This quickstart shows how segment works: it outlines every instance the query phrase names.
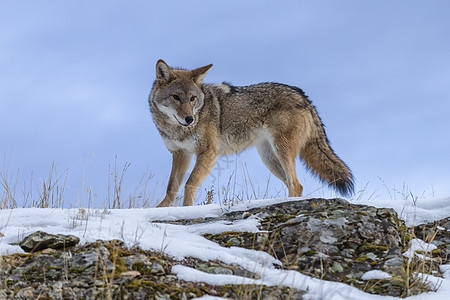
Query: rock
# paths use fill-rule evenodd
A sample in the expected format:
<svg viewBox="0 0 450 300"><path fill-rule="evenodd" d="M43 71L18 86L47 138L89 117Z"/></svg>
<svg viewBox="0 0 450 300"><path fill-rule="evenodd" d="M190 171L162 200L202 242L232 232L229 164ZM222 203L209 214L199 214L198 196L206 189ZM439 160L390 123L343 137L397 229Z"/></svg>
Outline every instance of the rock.
<svg viewBox="0 0 450 300"><path fill-rule="evenodd" d="M129 268L140 272L144 274L165 275L166 271L163 265L157 261L152 261L151 259L144 255L133 255L124 258L125 265Z"/></svg>
<svg viewBox="0 0 450 300"><path fill-rule="evenodd" d="M251 249L263 250L282 261L284 268L294 269L314 277L338 281L344 281L350 278L356 278L355 274L363 273L374 268L382 268L385 261L394 257L402 261L402 241L397 229L405 224L398 218L393 210L356 205L340 199L311 199L299 201L286 202L264 207L251 209L245 212L239 211L226 214L222 218L229 222L239 219L244 215L248 217L253 215L259 218L260 222L259 230L267 231L265 240L256 238L254 233L240 233L235 236L231 233L216 235L204 235L208 238L225 246L239 246Z"/></svg>
<svg viewBox="0 0 450 300"><path fill-rule="evenodd" d="M232 272L234 271L229 268L223 267L218 264L214 263L209 263L205 264L195 264L195 268L198 270L208 273L215 274L231 275L235 274Z"/></svg>
<svg viewBox="0 0 450 300"><path fill-rule="evenodd" d="M162 265L157 262L153 262L150 267L150 273L153 274L157 275L161 275L165 274L165 271Z"/></svg>
<svg viewBox="0 0 450 300"><path fill-rule="evenodd" d="M106 246L101 244L97 244L97 245L86 251L79 252L74 254L70 259L70 263L69 272L76 273L83 273L87 275L101 274L104 272L112 272L114 269L114 265L109 259L110 253Z"/></svg>
<svg viewBox="0 0 450 300"><path fill-rule="evenodd" d="M141 276L141 273L137 271L126 271L128 272L121 273L120 276L129 277L134 277Z"/></svg>
<svg viewBox="0 0 450 300"><path fill-rule="evenodd" d="M26 252L34 252L42 250L47 248L58 249L67 249L72 247L79 243L80 239L78 237L71 235L55 235L46 233L41 231L38 231L24 238L18 245Z"/></svg>
<svg viewBox="0 0 450 300"><path fill-rule="evenodd" d="M337 262L334 262L330 269L330 271L334 273L338 272L342 272L344 271L342 265Z"/></svg>
<svg viewBox="0 0 450 300"><path fill-rule="evenodd" d="M35 299L38 297L36 289L32 287L26 287L20 290L19 290L15 296L16 299Z"/></svg>
<svg viewBox="0 0 450 300"><path fill-rule="evenodd" d="M399 266L403 265L403 259L399 257L394 257L390 259L385 261L384 265L387 266Z"/></svg>
<svg viewBox="0 0 450 300"><path fill-rule="evenodd" d="M234 246L238 246L242 244L242 241L236 237L232 237L234 238L229 239L228 242L230 245Z"/></svg>
<svg viewBox="0 0 450 300"><path fill-rule="evenodd" d="M123 259L128 269L135 269L133 266L135 265L137 270L137 266L142 265L149 266L151 263L150 259L147 256L140 254L136 255L133 255L125 257Z"/></svg>
<svg viewBox="0 0 450 300"><path fill-rule="evenodd" d="M233 275L233 271L227 268L219 267L217 267L213 269L212 273L215 274L232 275Z"/></svg>
<svg viewBox="0 0 450 300"><path fill-rule="evenodd" d="M405 261L401 253L408 248L408 242L413 235L438 246L428 254L431 259L426 262L437 275L441 274L437 262L449 263L450 251L450 218L408 229L392 210L352 204L341 199L310 199L306 200L286 202L268 206L227 213L219 217L163 222L179 224L192 224L222 221L229 223L251 217L259 220L259 232L225 232L221 234L205 234L205 237L225 247L242 247L267 252L282 262L279 268L295 270L313 277L347 283L370 293L395 296L405 296L403 279ZM238 285L214 286L199 282L186 282L177 278L171 271L173 265L183 265L208 273L240 276L259 280L259 275L235 265L228 265L220 261L204 261L194 258L189 258L179 261L160 252L144 251L138 248L127 249L121 241L100 241L78 245L77 237L46 234L42 232L37 232L25 238L20 244L31 254L0 257L0 299L35 299L39 297L46 299L192 299L207 295L225 298L238 299L245 297L249 299L302 299L304 292L280 286ZM371 270L383 270L394 277L378 280L361 281L361 276ZM414 290L408 294L418 294L429 290L425 283L413 282Z"/></svg>

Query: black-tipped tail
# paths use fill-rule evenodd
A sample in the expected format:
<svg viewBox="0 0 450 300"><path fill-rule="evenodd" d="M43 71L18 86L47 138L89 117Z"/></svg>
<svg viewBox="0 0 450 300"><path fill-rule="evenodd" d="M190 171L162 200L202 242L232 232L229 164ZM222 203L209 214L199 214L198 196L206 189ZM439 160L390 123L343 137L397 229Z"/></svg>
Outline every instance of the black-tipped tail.
<svg viewBox="0 0 450 300"><path fill-rule="evenodd" d="M301 159L305 162L306 166L310 170L322 180L328 183L330 187L334 189L344 197L348 197L354 194L354 179L351 171L347 165L337 156L329 145L328 141L325 135L311 139L301 150L300 155Z"/></svg>

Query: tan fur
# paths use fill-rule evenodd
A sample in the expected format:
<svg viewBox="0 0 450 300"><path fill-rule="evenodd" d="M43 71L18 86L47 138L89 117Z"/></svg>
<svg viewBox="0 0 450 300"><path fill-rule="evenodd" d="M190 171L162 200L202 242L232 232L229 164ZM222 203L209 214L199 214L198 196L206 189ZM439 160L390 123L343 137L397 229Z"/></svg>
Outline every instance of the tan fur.
<svg viewBox="0 0 450 300"><path fill-rule="evenodd" d="M351 172L344 162L338 158L329 145L323 126L314 107L301 90L295 87L276 83L263 83L242 87L235 87L225 83L217 85L203 84L203 80L212 65L205 66L191 71L170 68L164 61L159 60L156 65L156 79L149 98L150 107L154 121L167 147L173 156L172 169L165 198L158 206L170 206L173 202L189 166L192 156L196 154L196 163L185 185L184 200L183 205L193 205L197 188L212 170L219 155L227 155L240 152L251 146L256 146L263 162L274 175L285 183L289 191L289 197L298 197L302 195L303 188L298 181L295 168L296 157L300 156L310 170L320 178L344 195L353 193L353 178Z"/></svg>

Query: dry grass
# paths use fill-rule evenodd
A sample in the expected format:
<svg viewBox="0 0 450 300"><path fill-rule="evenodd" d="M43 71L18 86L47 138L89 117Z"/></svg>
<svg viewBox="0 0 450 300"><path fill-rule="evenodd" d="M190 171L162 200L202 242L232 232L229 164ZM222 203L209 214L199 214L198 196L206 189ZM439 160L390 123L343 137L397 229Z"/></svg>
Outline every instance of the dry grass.
<svg viewBox="0 0 450 300"><path fill-rule="evenodd" d="M17 171L15 175L10 175L7 169L2 170L0 173L1 190L0 195L0 209L11 209L19 207L53 208L64 208L64 195L65 187L68 175L68 168L60 175L57 170L55 164L53 164L47 178L37 179L31 173L29 187L25 183L22 189L22 201L17 200L17 194L19 171Z"/></svg>
<svg viewBox="0 0 450 300"><path fill-rule="evenodd" d="M439 273L439 267L442 263L441 256L433 257L431 249L425 248L415 252L412 258L405 259L403 271L401 278L404 285L404 293L402 296L406 297L428 291L432 290L436 291L438 287L432 288L427 283L427 279L428 275ZM421 238L425 243L430 244L435 240L438 231L435 227L435 230L427 233L423 233L423 236L417 237L413 227L406 230L410 232L406 238L408 240L406 252L411 246L411 240Z"/></svg>
<svg viewBox="0 0 450 300"><path fill-rule="evenodd" d="M18 171L15 177L9 174L8 170L5 166L0 172L0 185L1 189L0 196L0 209L4 209L13 208L17 207L16 196L16 190L18 179Z"/></svg>
<svg viewBox="0 0 450 300"><path fill-rule="evenodd" d="M117 157L112 170L109 166L108 185L104 201L98 201L98 196L94 193L92 188L85 185L84 178L81 188L81 199L67 199L65 194L69 173L69 168L60 173L54 162L47 176L36 178L32 172L28 181L21 186L19 184L19 170L12 174L9 171L5 163L3 168L0 172L0 209L12 209L20 207L28 208L32 207L39 208L62 208L85 207L89 208L99 206L103 209L112 209L133 208L154 207L157 203L156 189L150 185L153 175L148 171L143 175L134 189L126 196L124 189L126 174L132 164L126 162L122 168L117 167ZM83 200L87 194L88 201L86 205Z"/></svg>

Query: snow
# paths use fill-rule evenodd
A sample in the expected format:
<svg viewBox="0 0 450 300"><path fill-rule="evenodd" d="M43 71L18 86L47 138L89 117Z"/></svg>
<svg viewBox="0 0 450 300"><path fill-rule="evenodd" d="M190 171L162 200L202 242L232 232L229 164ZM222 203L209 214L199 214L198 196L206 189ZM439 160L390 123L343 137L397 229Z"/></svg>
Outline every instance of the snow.
<svg viewBox="0 0 450 300"><path fill-rule="evenodd" d="M442 219L450 216L450 197L442 197L444 198L430 199L417 199L414 201L409 199L405 200L368 200L356 201L352 204L359 204L368 205L380 208L393 208L401 219L403 219L408 227L415 226Z"/></svg>
<svg viewBox="0 0 450 300"><path fill-rule="evenodd" d="M39 230L54 234L70 234L78 236L82 243L98 240L120 239L128 246L139 246L144 249L162 251L178 259L192 257L204 260L219 260L225 263L237 265L260 276L258 280L233 275L209 274L181 265L174 265L172 271L182 280L207 282L216 285L235 284L263 284L269 286L282 285L306 291L305 299L363 299L398 299L393 297L381 296L368 294L342 283L316 279L292 270L281 270L274 267L281 262L264 252L236 247L225 248L201 236L205 233L217 234L228 231L241 231L258 232L258 219L253 217L232 222L226 221L217 221L210 223L187 225L168 224L157 221L201 218L206 217L217 217L228 211L239 211L271 204L301 199L278 199L245 201L229 207L213 204L203 206L137 209L104 210L92 209L54 209L20 208L9 210L0 210L0 255L23 253L22 249L15 244L31 233ZM444 218L450 216L450 197L440 199L418 200L415 204L408 201L359 201L353 203L392 208L409 224L419 224ZM411 299L450 299L450 265L442 265L441 270L444 274L444 278L439 278L425 274L423 278L438 288L437 292L431 292L411 297ZM404 254L410 257L417 251L431 251L435 246L416 239L411 242L411 248ZM373 270L364 274L365 278L380 279L384 272ZM200 299L221 299L210 297L203 297Z"/></svg>
<svg viewBox="0 0 450 300"><path fill-rule="evenodd" d="M448 265L442 265L440 266L440 270L443 274L443 277L447 279L450 279L450 264L446 264Z"/></svg>
<svg viewBox="0 0 450 300"><path fill-rule="evenodd" d="M368 280L375 279L377 280L389 278L391 277L391 275L383 271L377 270L372 270L367 272L360 278L363 280Z"/></svg>
<svg viewBox="0 0 450 300"><path fill-rule="evenodd" d="M438 247L432 244L428 243L427 243L420 239L413 239L410 241L411 245L410 247L404 254L403 252L403 256L408 257L410 261L411 261L414 256L414 255L420 258L421 259L429 260L430 258L422 254L417 253L416 251L426 252L430 252Z"/></svg>

